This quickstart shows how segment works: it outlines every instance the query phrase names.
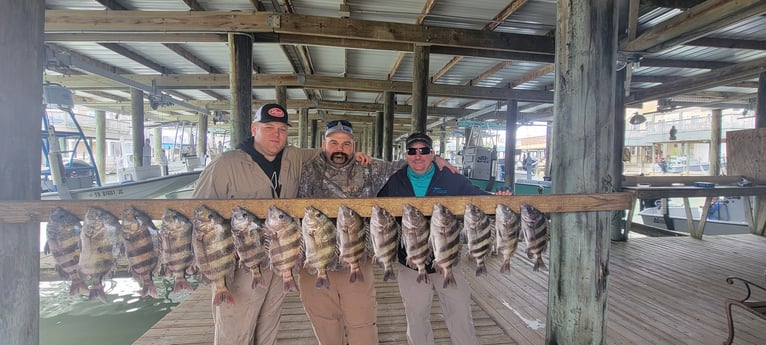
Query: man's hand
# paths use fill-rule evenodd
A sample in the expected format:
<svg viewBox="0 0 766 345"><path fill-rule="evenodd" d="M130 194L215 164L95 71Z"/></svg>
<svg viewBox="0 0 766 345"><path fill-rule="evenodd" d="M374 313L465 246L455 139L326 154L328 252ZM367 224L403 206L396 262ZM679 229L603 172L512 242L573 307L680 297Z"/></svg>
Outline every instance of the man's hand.
<svg viewBox="0 0 766 345"><path fill-rule="evenodd" d="M458 173L457 168L455 167L448 161L439 156L435 156L434 161L439 169L439 170L443 170L445 167L453 173Z"/></svg>
<svg viewBox="0 0 766 345"><path fill-rule="evenodd" d="M362 152L356 152L355 155L355 160L361 164L363 166L368 166L372 161L372 157Z"/></svg>

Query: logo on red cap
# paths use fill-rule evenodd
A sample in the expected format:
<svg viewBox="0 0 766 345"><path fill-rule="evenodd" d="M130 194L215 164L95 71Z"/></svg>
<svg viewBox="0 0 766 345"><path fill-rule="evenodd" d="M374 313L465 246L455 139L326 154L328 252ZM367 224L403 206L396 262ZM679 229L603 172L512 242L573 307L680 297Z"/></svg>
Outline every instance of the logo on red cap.
<svg viewBox="0 0 766 345"><path fill-rule="evenodd" d="M281 118L285 116L284 112L279 108L277 107L273 107L268 110L268 114L273 117L277 117Z"/></svg>

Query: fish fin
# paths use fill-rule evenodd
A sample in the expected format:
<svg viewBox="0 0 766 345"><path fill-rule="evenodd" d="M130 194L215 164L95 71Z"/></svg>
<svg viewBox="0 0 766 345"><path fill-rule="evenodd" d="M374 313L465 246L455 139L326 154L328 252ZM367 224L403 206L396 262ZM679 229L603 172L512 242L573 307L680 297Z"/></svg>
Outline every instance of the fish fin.
<svg viewBox="0 0 766 345"><path fill-rule="evenodd" d="M291 274L289 278L285 279L283 276L283 290L285 293L290 292L298 292L299 290L297 285L294 279Z"/></svg>
<svg viewBox="0 0 766 345"><path fill-rule="evenodd" d="M426 284L430 284L430 280L427 272L424 267L423 271L419 269L419 274L416 280L417 283L421 283L422 282Z"/></svg>
<svg viewBox="0 0 766 345"><path fill-rule="evenodd" d="M217 292L216 290L216 292L213 298L213 305L217 306L224 302L234 305L235 303L233 296L229 290L225 288Z"/></svg>
<svg viewBox="0 0 766 345"><path fill-rule="evenodd" d="M172 290L173 292L177 293L184 290L191 291L193 290L191 285L189 281L184 278L180 277L182 278L177 277L175 280Z"/></svg>
<svg viewBox="0 0 766 345"><path fill-rule="evenodd" d="M69 292L70 296L74 296L80 293L84 294L89 292L89 289L86 283L82 280L78 278L74 279L73 278L70 288Z"/></svg>
<svg viewBox="0 0 766 345"><path fill-rule="evenodd" d="M102 286L99 282L99 285L95 285L90 288L89 293L89 300L92 300L97 299L103 303L105 304L108 303L107 297L106 296L103 285Z"/></svg>
<svg viewBox="0 0 766 345"><path fill-rule="evenodd" d="M364 281L364 277L362 272L360 268L357 266L356 268L352 268L350 274L349 278L349 282L354 283L357 281L363 282Z"/></svg>
<svg viewBox="0 0 766 345"><path fill-rule="evenodd" d="M544 269L548 269L547 268L543 260L542 256L538 256L533 267L533 271L539 271L540 268Z"/></svg>
<svg viewBox="0 0 766 345"><path fill-rule="evenodd" d="M322 288L329 289L330 287L330 282L327 276L318 276L316 282L315 287L318 288Z"/></svg>
<svg viewBox="0 0 766 345"><path fill-rule="evenodd" d="M251 287L252 289L261 288L265 288L264 280L263 279L262 274L260 271L260 267L257 267L253 269L252 274L252 280Z"/></svg>
<svg viewBox="0 0 766 345"><path fill-rule="evenodd" d="M141 297L150 296L156 299L158 297L158 293L156 287L150 277L149 280L144 282L143 285L141 293Z"/></svg>

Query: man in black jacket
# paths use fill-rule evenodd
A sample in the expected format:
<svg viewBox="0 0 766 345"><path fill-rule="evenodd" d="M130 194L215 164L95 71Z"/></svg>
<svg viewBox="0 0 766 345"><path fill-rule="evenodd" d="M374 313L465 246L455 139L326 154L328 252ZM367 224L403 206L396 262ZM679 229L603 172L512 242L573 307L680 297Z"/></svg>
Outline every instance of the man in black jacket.
<svg viewBox="0 0 766 345"><path fill-rule="evenodd" d="M455 268L453 272L457 287L443 287L444 278L429 265L427 267L430 283L417 283L418 270L406 266L406 253L403 246L399 246L398 258L400 262L397 279L404 304L407 321L407 337L410 345L431 345L435 343L430 321L430 313L434 290L438 293L443 314L453 344L478 345L472 318L470 288L460 268ZM487 195L488 193L473 185L467 177L447 170L437 170L433 162L435 156L432 139L424 133L414 133L406 139L406 156L407 166L397 171L387 182L377 196L392 196L405 197L476 195ZM510 189L496 193L502 195L512 195Z"/></svg>

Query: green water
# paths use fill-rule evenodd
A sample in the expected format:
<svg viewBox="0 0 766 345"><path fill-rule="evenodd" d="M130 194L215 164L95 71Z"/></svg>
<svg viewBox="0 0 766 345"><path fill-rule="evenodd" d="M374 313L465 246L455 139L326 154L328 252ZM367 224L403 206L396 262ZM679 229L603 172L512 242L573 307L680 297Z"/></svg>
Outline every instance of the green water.
<svg viewBox="0 0 766 345"><path fill-rule="evenodd" d="M132 278L115 278L104 283L109 303L105 304L99 301L88 301L86 296L69 296L69 282L60 281L50 282L40 282L40 345L51 345L114 344L114 345L131 344L142 335L181 301L188 296L188 291L177 295L169 292L172 282L163 278L156 278L155 283L160 296L156 299L149 297L140 298L139 285Z"/></svg>

